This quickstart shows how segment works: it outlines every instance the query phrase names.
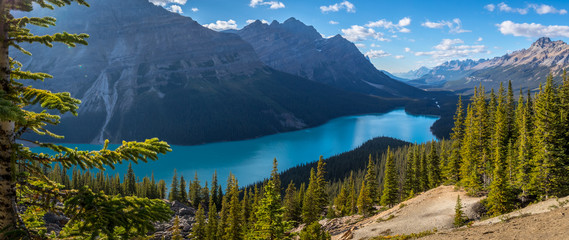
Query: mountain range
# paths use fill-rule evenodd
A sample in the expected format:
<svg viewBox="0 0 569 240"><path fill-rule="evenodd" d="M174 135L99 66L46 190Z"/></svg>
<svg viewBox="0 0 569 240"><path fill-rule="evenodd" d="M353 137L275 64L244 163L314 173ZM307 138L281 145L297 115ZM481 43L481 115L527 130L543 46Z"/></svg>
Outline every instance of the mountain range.
<svg viewBox="0 0 569 240"><path fill-rule="evenodd" d="M270 24L265 24L258 20L235 32L252 45L262 62L274 69L299 76L345 90L385 97L409 97L414 98L427 96L425 92L395 80L389 77L375 67L357 48L353 43L338 35L325 39L313 26L308 26L293 17L281 23L274 21Z"/></svg>
<svg viewBox="0 0 569 240"><path fill-rule="evenodd" d="M340 116L388 111L425 97L425 92L390 78L375 69L353 44L339 36L324 40L314 29L293 18L282 24L263 25L257 22L234 34L212 31L189 18L172 13L145 0L102 0L92 2L90 8L75 6L50 11L41 9L33 13L38 16L55 16L58 20L58 26L49 29L39 28L32 30L39 35L61 31L90 34L89 45L73 48L57 45L52 48L24 46L35 55L29 57L19 54L12 54L29 70L51 73L55 78L31 85L55 91L67 91L82 101L78 118L65 116L61 124L51 130L66 136L64 142L83 143L99 143L108 138L112 142L158 137L173 144L192 144L243 139L314 126ZM262 37L263 41L255 42L254 37Z"/></svg>
<svg viewBox="0 0 569 240"><path fill-rule="evenodd" d="M413 70L406 72L392 73L392 75L399 78L408 80L412 80L417 79L427 74L431 71L431 68L428 68L424 66L421 67L415 70Z"/></svg>
<svg viewBox="0 0 569 240"><path fill-rule="evenodd" d="M561 40L553 41L547 37L542 37L537 40L527 49L518 50L508 54L490 59L470 60L455 60L447 62L433 68L429 72L418 78L407 82L415 86L423 88L442 88L454 91L458 93L472 93L474 87L482 83L488 91L491 88L498 88L501 82L512 81L514 90L529 90L534 91L538 89L540 83L544 82L550 72L554 77L558 77L562 74L563 70L569 67L569 45Z"/></svg>

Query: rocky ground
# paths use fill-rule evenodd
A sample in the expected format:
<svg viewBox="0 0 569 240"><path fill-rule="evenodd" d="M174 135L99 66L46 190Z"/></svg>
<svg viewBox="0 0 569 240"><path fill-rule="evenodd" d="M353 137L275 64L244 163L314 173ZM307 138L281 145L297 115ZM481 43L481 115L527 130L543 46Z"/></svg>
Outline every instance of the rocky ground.
<svg viewBox="0 0 569 240"><path fill-rule="evenodd" d="M406 235L434 230L435 234L420 239L538 239L542 240L549 239L569 239L569 197L558 199L553 199L533 204L508 214L488 219L480 220L481 207L480 202L483 198L469 197L463 190L458 190L453 186L442 186L426 192L412 199L406 201L390 209L371 217L365 218L357 215L329 220L322 220L321 224L332 234L332 240L363 239L370 239L380 236ZM470 227L464 227L457 229L453 226L454 210L457 195L460 195L465 213L469 218L474 220Z"/></svg>
<svg viewBox="0 0 569 240"><path fill-rule="evenodd" d="M368 218L363 219L359 216L346 217L323 222L324 227L328 229L333 236L332 239L365 239L377 236L381 236L416 233L435 229L449 229L453 228L454 208L456 204L457 195L460 195L465 211L469 218L475 218L479 217L477 214L481 198L468 197L464 191L457 190L452 186L443 186L428 191L416 197L406 201L390 209Z"/></svg>
<svg viewBox="0 0 569 240"><path fill-rule="evenodd" d="M172 202L167 202L170 206L171 210L174 211L174 216L169 222L165 223L161 223L155 224L155 229L156 231L153 235L153 239L159 239L170 240L171 238L172 229L174 224L174 217L178 216L180 223L180 227L182 231L182 236L187 236L190 234L192 225L195 221L195 215L196 211L194 208L180 202L174 201Z"/></svg>
<svg viewBox="0 0 569 240"><path fill-rule="evenodd" d="M452 231L443 231L420 239L467 239L471 240L478 239L499 239L503 240L514 239L537 239L544 240L548 239L557 240L564 240L569 239L569 207L560 207L552 211L533 215L523 215L509 219L505 218L497 223L485 225L474 226L469 228L465 227Z"/></svg>
<svg viewBox="0 0 569 240"><path fill-rule="evenodd" d="M195 216L196 210L192 207L180 202L174 201L172 202L166 201L170 208L174 213L173 217L169 222L161 223L154 223L155 230L152 239L161 240L171 240L171 234L174 223L175 216L178 216L179 220L179 225L182 231L182 236L188 236L191 230L191 226L195 221ZM46 213L43 218L46 224L48 232L53 232L59 233L64 225L66 224L69 219L65 216L55 214L51 213Z"/></svg>

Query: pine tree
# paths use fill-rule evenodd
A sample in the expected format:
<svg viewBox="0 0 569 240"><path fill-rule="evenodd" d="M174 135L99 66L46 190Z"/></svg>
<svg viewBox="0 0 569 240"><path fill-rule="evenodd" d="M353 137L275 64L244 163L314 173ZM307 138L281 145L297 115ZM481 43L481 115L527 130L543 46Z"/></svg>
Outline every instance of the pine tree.
<svg viewBox="0 0 569 240"><path fill-rule="evenodd" d="M208 212L208 218L206 226L206 239L210 240L214 240L219 239L218 234L217 236L218 222L217 212L216 205L212 202L214 201L210 201L210 204Z"/></svg>
<svg viewBox="0 0 569 240"><path fill-rule="evenodd" d="M135 162L139 161L156 160L158 155L171 151L167 144L156 139L150 139L143 142L125 142L114 150L108 150L108 140L100 151L82 151L54 144L36 142L40 147L49 149L53 154L37 153L22 145L19 140L27 141L21 137L37 134L57 138L63 138L47 130L48 126L59 125L62 114L77 116L80 100L74 98L67 92L53 92L31 86L29 80L37 82L52 78L48 73L33 73L25 70L22 65L10 50L16 50L28 55L32 55L19 44L52 46L57 43L64 44L71 48L81 45L87 45L88 34L70 34L65 32L39 36L32 33L30 26L49 28L55 25L56 19L52 17L26 17L16 18L11 12L18 11L20 16L28 13L37 8L53 9L57 7L64 7L73 3L88 6L85 0L19 0L17 1L0 1L0 55L0 150L0 222L0 239L41 238L45 236L35 236L36 232L27 230L25 225L18 222L20 212L16 202L27 202L41 211L52 209L57 202L65 204L66 216L76 220L66 223L68 227L81 226L83 231L76 237L100 235L114 237L114 232L107 231L116 227L126 228L126 237L134 237L144 235L151 228L150 221L166 220L164 212L166 205L160 202L132 197L112 197L90 191L86 185L73 194L51 181L47 181L41 167L59 163L64 168L69 168L73 165L78 166L82 169L97 169L104 171L105 167L111 167L124 161ZM101 206L110 206L112 201L124 201L124 205L134 205L138 204L147 206L157 214L144 215L141 211L135 211L110 219L109 208L101 208L96 211L81 204L95 204ZM138 222L129 226L126 222L116 220L124 217L139 218ZM122 213L125 209L120 206L115 213ZM95 222L94 216L101 218Z"/></svg>
<svg viewBox="0 0 569 240"><path fill-rule="evenodd" d="M129 164L126 177L125 178L125 195L131 196L135 194L136 192L136 178L134 172L132 168L132 164L130 162Z"/></svg>
<svg viewBox="0 0 569 240"><path fill-rule="evenodd" d="M379 189L379 185L376 170L375 171L376 168L373 160L371 155L370 153L369 157L367 169L367 172L364 179L366 186L367 190L365 190L369 193L369 197L372 201L372 204L378 204L379 202L379 195L378 191Z"/></svg>
<svg viewBox="0 0 569 240"><path fill-rule="evenodd" d="M284 202L285 212L284 210L283 220L292 224L296 226L297 224L301 222L301 202L299 201L298 194L296 190L295 186L292 179L285 192Z"/></svg>
<svg viewBox="0 0 569 240"><path fill-rule="evenodd" d="M457 195L457 199L455 208L454 225L456 227L460 227L464 225L466 221L467 220L463 210L462 209L463 207L461 202L460 195Z"/></svg>
<svg viewBox="0 0 569 240"><path fill-rule="evenodd" d="M328 204L328 197L326 191L327 184L328 184L325 178L326 173L326 169L325 168L326 164L324 161L322 156L320 156L317 167L316 177L316 181L315 196L318 210L320 211L319 214L322 213Z"/></svg>
<svg viewBox="0 0 569 240"><path fill-rule="evenodd" d="M176 169L174 169L174 175L172 181L170 190L169 197L168 196L169 201L180 201L180 194L178 178Z"/></svg>
<svg viewBox="0 0 569 240"><path fill-rule="evenodd" d="M268 239L272 240L289 239L289 238L285 236L285 231L289 228L283 218L284 208L282 207L280 193L276 191L275 181L279 177L274 175L265 185L264 196L259 205L255 214L257 219L257 220L248 239Z"/></svg>
<svg viewBox="0 0 569 240"><path fill-rule="evenodd" d="M166 184L164 180L160 180L158 183L158 189L159 199L166 199L166 194L167 190L166 188Z"/></svg>
<svg viewBox="0 0 569 240"><path fill-rule="evenodd" d="M189 195L190 201L193 207L196 209L202 200L201 197L201 193L202 189L201 188L201 184L199 180L197 172L196 171L194 177L193 181L191 181L189 189Z"/></svg>
<svg viewBox="0 0 569 240"><path fill-rule="evenodd" d="M467 186L471 192L476 192L480 190L480 182L484 188L489 184L491 178L493 165L493 155L491 151L491 141L492 131L491 116L493 117L495 109L495 104L488 104L486 101L485 89L481 84L472 99L472 125L470 129L465 132L472 131L473 137L471 144L473 144L471 154L473 154L471 161L476 164L475 171L470 173L470 186Z"/></svg>
<svg viewBox="0 0 569 240"><path fill-rule="evenodd" d="M518 132L516 122L516 112L515 110L516 104L514 100L514 95L511 81L508 81L508 85L507 96L505 104L506 112L506 123L508 135L507 135L509 140L510 138L512 142L516 142L518 136Z"/></svg>
<svg viewBox="0 0 569 240"><path fill-rule="evenodd" d="M346 216L348 213L348 208L347 204L348 200L348 182L346 181L341 187L339 194L336 197L334 201L334 205L336 206L336 210L338 211L340 216Z"/></svg>
<svg viewBox="0 0 569 240"><path fill-rule="evenodd" d="M281 193L281 183L278 171L278 163L276 158L274 158L273 161L273 168L271 174L271 179L273 180L274 186L274 190L280 193Z"/></svg>
<svg viewBox="0 0 569 240"><path fill-rule="evenodd" d="M192 226L191 232L189 237L191 238L189 239L203 240L207 239L206 229L207 229L204 210L200 204L196 213L195 220L196 221Z"/></svg>
<svg viewBox="0 0 569 240"><path fill-rule="evenodd" d="M423 177L424 177L425 173L422 172L421 163L421 159L420 154L419 145L415 144L413 148L413 169L414 177L413 188L412 188L415 193L421 192L422 191L420 182Z"/></svg>
<svg viewBox="0 0 569 240"><path fill-rule="evenodd" d="M560 130L562 125L561 120L559 106L559 101L551 74L547 79L546 85L539 93L535 101L535 125L536 127L534 137L534 150L530 183L530 189L533 189L536 194L545 198L557 194L559 189L564 168L559 164L564 157L562 150L561 151L562 142L560 142L564 137Z"/></svg>
<svg viewBox="0 0 569 240"><path fill-rule="evenodd" d="M242 216L241 214L242 228L242 232L245 233L249 232L253 225L253 222L249 222L250 218L251 220L251 215L255 214L255 213L252 209L252 202L250 198L254 196L250 195L249 188L245 188L247 189L244 189L243 197L241 201L241 210Z"/></svg>
<svg viewBox="0 0 569 240"><path fill-rule="evenodd" d="M161 198L160 197L158 188L158 184L157 186L154 176L154 174L152 171L151 178L151 185L150 198L155 199Z"/></svg>
<svg viewBox="0 0 569 240"><path fill-rule="evenodd" d="M562 196L569 195L569 174L563 174L563 172L567 172L569 169L569 77L567 73L565 68L562 75L562 83L558 91L560 102L559 101L560 117L560 123L558 136L560 137L559 141L559 145L562 157L558 160L561 160L557 163L557 167L562 169L556 169L556 173L559 177L559 187L556 194Z"/></svg>
<svg viewBox="0 0 569 240"><path fill-rule="evenodd" d="M467 110L467 114L465 122L465 135L462 141L461 156L463 162L460 173L461 185L465 187L468 192L472 195L478 193L481 189L481 185L478 168L480 160L480 156L478 152L477 140L476 131L476 126L474 116L474 110L469 103Z"/></svg>
<svg viewBox="0 0 569 240"><path fill-rule="evenodd" d="M496 112L495 122L494 151L495 149L495 164L493 176L493 180L490 186L490 191L488 195L488 202L490 213L494 215L499 215L508 212L512 207L512 195L506 171L506 164L508 145L508 133L506 112L506 108L503 102L499 102Z"/></svg>
<svg viewBox="0 0 569 240"><path fill-rule="evenodd" d="M257 185L256 184L253 188L253 192L254 192L252 199L252 204L251 209L253 213L256 212L260 202L261 196L260 190L259 189ZM257 221L256 216L255 214L251 214L249 219L248 222L252 224Z"/></svg>
<svg viewBox="0 0 569 240"><path fill-rule="evenodd" d="M426 152L426 148L423 144L419 152L420 156L420 171L421 175L419 177L419 187L420 191L425 191L429 189L428 168L428 161Z"/></svg>
<svg viewBox="0 0 569 240"><path fill-rule="evenodd" d="M439 156L436 150L436 145L435 147L434 141L431 145L431 147L428 157L427 155L428 161L428 169L429 188L434 188L440 185L441 180L441 176L440 163Z"/></svg>
<svg viewBox="0 0 569 240"><path fill-rule="evenodd" d="M330 234L322 229L322 226L317 222L313 222L305 227L300 233L299 238L300 236L300 240L330 240L331 238Z"/></svg>
<svg viewBox="0 0 569 240"><path fill-rule="evenodd" d="M383 194L381 198L381 205L386 206L392 206L398 202L398 181L397 183L398 176L396 167L393 155L389 147L388 146L386 163L384 175L384 183Z"/></svg>
<svg viewBox="0 0 569 240"><path fill-rule="evenodd" d="M530 181L529 176L531 168L530 161L531 163L533 150L532 151L533 128L534 127L532 119L533 113L533 106L530 91L528 90L526 101L523 99L523 95L520 91L520 99L518 105L516 116L518 135L516 146L517 163L515 171L515 187L521 189L522 192L520 197L523 203L527 200L528 192L527 183Z"/></svg>
<svg viewBox="0 0 569 240"><path fill-rule="evenodd" d="M364 216L368 216L374 211L374 207L372 203L373 202L371 198L370 197L369 188L366 188L365 183L363 180L362 184L357 201L358 213Z"/></svg>
<svg viewBox="0 0 569 240"><path fill-rule="evenodd" d="M412 197L413 194L414 196L415 177L414 166L413 167L414 161L414 153L411 146L409 146L406 159L405 177L404 182L403 192L402 194L404 198Z"/></svg>
<svg viewBox="0 0 569 240"><path fill-rule="evenodd" d="M218 193L218 186L219 188L217 176L217 171L214 171L214 173L212 177L211 187L210 194L211 197L210 202L212 202L217 206L221 206L221 202L222 196L219 196Z"/></svg>
<svg viewBox="0 0 569 240"><path fill-rule="evenodd" d="M349 208L349 214L352 215L356 213L357 211L357 200L355 188L355 180L353 176L353 170L350 174L348 187L349 191L348 200L346 204Z"/></svg>
<svg viewBox="0 0 569 240"><path fill-rule="evenodd" d="M448 180L445 182L452 184L459 183L461 179L460 176L460 167L462 164L461 152L462 144L462 140L465 134L464 123L465 119L463 113L462 97L459 95L456 112L454 116L454 127L452 128L451 139L452 143L451 148L451 152L445 170L444 174Z"/></svg>
<svg viewBox="0 0 569 240"><path fill-rule="evenodd" d="M180 195L180 201L185 202L183 203L187 202L188 198L188 195L186 189L187 185L185 180L183 176L181 176L180 179L180 185L179 189Z"/></svg>
<svg viewBox="0 0 569 240"><path fill-rule="evenodd" d="M180 224L180 220L178 216L175 216L172 228L171 229L171 239L174 240L183 240L182 232L182 228Z"/></svg>
<svg viewBox="0 0 569 240"><path fill-rule="evenodd" d="M239 190L238 183L233 174L230 175L228 182L228 212L225 231L224 237L225 239L234 240L242 239L243 237L241 217L242 216L241 209L239 202L239 196L240 192Z"/></svg>
<svg viewBox="0 0 569 240"><path fill-rule="evenodd" d="M220 238L225 238L226 228L228 227L229 205L229 200L230 196L229 193L222 197L222 203L221 208L219 214L219 220L217 225L218 227L216 235Z"/></svg>
<svg viewBox="0 0 569 240"><path fill-rule="evenodd" d="M206 180L205 185L201 190L200 197L201 201L200 201L202 206L209 206L210 197L209 193L210 191L208 186L208 182Z"/></svg>
<svg viewBox="0 0 569 240"><path fill-rule="evenodd" d="M320 216L321 210L318 204L316 189L318 188L318 184L317 180L316 175L313 168L311 170L309 184L303 199L302 214L302 218L304 223L308 224L318 220Z"/></svg>

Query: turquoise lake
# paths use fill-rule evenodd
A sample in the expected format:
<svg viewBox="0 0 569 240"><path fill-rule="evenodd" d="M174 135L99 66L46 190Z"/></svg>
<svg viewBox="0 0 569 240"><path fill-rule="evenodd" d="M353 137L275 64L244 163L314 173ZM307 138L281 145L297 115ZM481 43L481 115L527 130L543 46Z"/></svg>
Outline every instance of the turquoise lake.
<svg viewBox="0 0 569 240"><path fill-rule="evenodd" d="M173 170L177 169L179 175L183 175L187 182L193 178L196 170L202 184L206 181L210 182L212 175L216 169L221 183L225 183L230 171L235 174L241 186L261 180L270 174L273 159L277 157L280 171L307 162L317 161L321 154L324 158L354 149L370 139L381 136L387 136L411 142L423 143L435 139L429 128L439 117L409 115L403 110L397 110L384 114L374 114L343 117L332 120L320 126L308 129L271 135L249 140L215 143L192 146L172 146L173 151L160 157L158 161L137 164L132 166L135 172L140 177L154 173L156 179L164 179L169 183L173 175ZM75 144L66 146L74 146L82 150L91 150L100 149L101 145ZM121 175L125 175L128 164L119 165L115 170L106 170L110 174L114 174L117 170Z"/></svg>

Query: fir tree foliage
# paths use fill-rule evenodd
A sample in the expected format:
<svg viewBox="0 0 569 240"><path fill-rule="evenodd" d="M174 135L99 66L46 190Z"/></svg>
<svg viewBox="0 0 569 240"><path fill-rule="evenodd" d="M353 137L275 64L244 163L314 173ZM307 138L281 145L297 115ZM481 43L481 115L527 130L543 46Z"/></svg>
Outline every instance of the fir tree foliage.
<svg viewBox="0 0 569 240"><path fill-rule="evenodd" d="M190 232L189 238L192 239L198 240L207 239L207 233L206 235L207 229L205 216L205 212L201 205L199 205L195 217L196 222L192 225L191 234Z"/></svg>
<svg viewBox="0 0 569 240"><path fill-rule="evenodd" d="M460 197L460 195L457 195L457 199L455 207L454 224L455 227L460 227L464 225L467 219L464 213L462 203Z"/></svg>
<svg viewBox="0 0 569 240"><path fill-rule="evenodd" d="M305 227L300 233L300 240L330 240L331 238L330 234L322 229L322 226L317 222L313 222Z"/></svg>
<svg viewBox="0 0 569 240"><path fill-rule="evenodd" d="M27 81L52 81L53 76L46 73L34 73L25 70L20 62L10 56L10 50L16 50L28 55L33 54L22 47L21 43L41 45L51 47L57 43L65 44L70 47L87 44L88 34L71 34L66 32L40 36L32 34L29 26L48 27L55 26L57 20L52 17L26 17L16 18L11 12L16 10L25 14L37 8L53 9L74 4L89 6L85 0L20 0L18 1L0 1L0 38L0 133L0 187L0 210L2 217L0 217L0 239L38 238L33 231L27 231L28 225L18 223L20 212L16 203L16 195L20 195L18 203L37 206L40 211L55 211L56 202L64 202L68 213L75 217L65 227L67 233L81 228L80 235L104 234L110 238L120 235L114 230L135 228L138 230L120 234L129 238L144 235L142 231L151 229L150 221L162 220L163 202L141 199L134 197L111 197L85 189L75 190L62 190L61 186L46 177L42 168L50 168L57 163L66 169L76 166L84 170L94 168L104 171L108 167L112 168L125 161L136 163L140 161L157 160L159 154L164 154L171 151L169 145L157 139L149 139L143 142L124 142L117 148L111 151L106 140L101 150L95 151L85 151L49 143L34 142L37 146L49 149L56 154L37 153L22 145L20 141L27 142L24 133L44 135L56 138L63 138L49 130L49 126L58 125L62 114L77 115L80 101L67 92L54 92L25 85ZM139 210L131 211L121 217L108 211L125 211L130 207L143 207ZM86 206L96 206L100 208L98 213L88 211ZM132 223L122 217L129 217L140 222ZM155 217L151 217L151 211L157 211ZM95 216L103 218L97 221ZM129 183L130 191L133 184Z"/></svg>
<svg viewBox="0 0 569 240"><path fill-rule="evenodd" d="M381 205L386 206L392 206L398 202L399 191L398 182L398 175L393 155L390 149L388 147L387 154L387 158L385 168L384 181L383 194L381 198Z"/></svg>

